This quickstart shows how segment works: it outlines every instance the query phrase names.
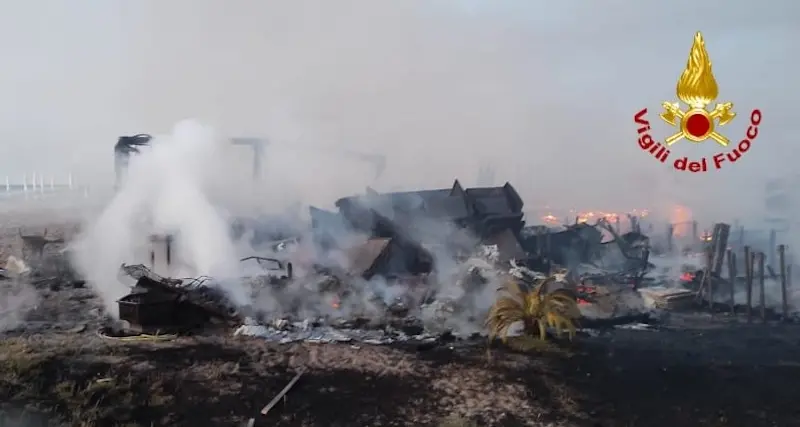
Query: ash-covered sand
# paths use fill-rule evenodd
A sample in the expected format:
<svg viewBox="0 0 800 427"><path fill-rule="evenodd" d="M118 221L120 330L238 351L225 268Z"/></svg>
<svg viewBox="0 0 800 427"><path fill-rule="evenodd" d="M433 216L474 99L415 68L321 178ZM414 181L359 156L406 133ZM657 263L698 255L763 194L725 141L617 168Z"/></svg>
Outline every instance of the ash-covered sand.
<svg viewBox="0 0 800 427"><path fill-rule="evenodd" d="M573 344L552 345L534 354L517 354L495 348L489 363L484 342L386 346L298 343L282 345L247 337L195 336L160 343L112 341L96 335L104 316L92 291L46 280L32 284L2 282L5 295L15 295L21 309L11 318L6 303L0 343L0 426L241 426L254 417L256 426L621 426L665 427L684 426L800 426L797 386L800 381L800 328L796 325L745 325L727 315L673 315L667 331L612 329L597 336L579 336ZM304 367L307 372L266 417L258 413ZM7 221L0 246L14 252L19 246L16 228ZM47 229L69 233L71 224L50 224ZM57 248L50 248L44 270L55 260Z"/></svg>

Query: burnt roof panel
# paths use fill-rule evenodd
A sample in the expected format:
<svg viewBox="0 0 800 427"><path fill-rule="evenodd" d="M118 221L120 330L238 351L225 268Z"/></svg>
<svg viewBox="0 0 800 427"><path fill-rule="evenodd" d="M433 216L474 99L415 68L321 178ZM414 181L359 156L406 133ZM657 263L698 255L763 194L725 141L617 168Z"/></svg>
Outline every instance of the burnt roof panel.
<svg viewBox="0 0 800 427"><path fill-rule="evenodd" d="M465 190L465 192L471 203L475 204L477 202L489 198L503 198L510 212L520 212L523 206L523 202L514 188L510 183L506 183L503 187L486 187L472 188Z"/></svg>
<svg viewBox="0 0 800 427"><path fill-rule="evenodd" d="M491 196L493 197L484 197L474 201L475 207L479 214L484 215L493 215L514 213L505 197Z"/></svg>
<svg viewBox="0 0 800 427"><path fill-rule="evenodd" d="M499 196L506 197L503 187L477 187L475 188L470 188L466 189L467 195L475 197L495 197Z"/></svg>
<svg viewBox="0 0 800 427"><path fill-rule="evenodd" d="M352 247L346 251L347 265L347 273L353 276L361 276L367 272L375 263L393 240L390 238L372 238L362 243Z"/></svg>
<svg viewBox="0 0 800 427"><path fill-rule="evenodd" d="M463 198L456 196L450 196L430 201L425 204L425 211L430 217L456 220L469 217L469 212Z"/></svg>
<svg viewBox="0 0 800 427"><path fill-rule="evenodd" d="M501 261L507 261L511 259L521 259L525 257L525 253L519 241L512 231L508 229L504 229L493 234L483 241L483 244L488 245L497 245Z"/></svg>

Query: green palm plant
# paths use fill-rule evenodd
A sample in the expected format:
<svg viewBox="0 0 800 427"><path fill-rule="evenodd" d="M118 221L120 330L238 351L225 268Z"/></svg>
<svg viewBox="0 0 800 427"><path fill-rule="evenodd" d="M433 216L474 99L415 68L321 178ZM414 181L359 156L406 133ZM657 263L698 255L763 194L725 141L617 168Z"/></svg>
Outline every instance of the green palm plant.
<svg viewBox="0 0 800 427"><path fill-rule="evenodd" d="M498 291L502 292L491 308L485 323L488 330L490 343L496 338L500 338L502 342L516 349L526 351L536 347L542 342L546 340L548 328L554 330L559 336L566 332L570 340L574 338L580 313L575 295L567 289L558 289L547 293L547 287L556 280L555 275L537 281L530 290L525 290L514 280L506 282ZM523 326L523 332L520 336L508 337L511 326L521 322Z"/></svg>

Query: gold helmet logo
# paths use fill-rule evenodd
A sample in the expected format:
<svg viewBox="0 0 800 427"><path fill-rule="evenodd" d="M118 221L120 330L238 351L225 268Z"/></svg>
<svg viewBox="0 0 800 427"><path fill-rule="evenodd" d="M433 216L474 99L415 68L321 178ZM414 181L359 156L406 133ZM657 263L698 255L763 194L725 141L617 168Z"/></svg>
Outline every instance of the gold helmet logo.
<svg viewBox="0 0 800 427"><path fill-rule="evenodd" d="M718 97L718 86L712 71L712 65L701 33L697 32L695 36L686 67L679 79L676 89L678 99L689 106L688 111L683 111L679 103L663 102L664 111L659 117L672 126L677 127L681 130L664 140L668 146L684 138L695 143L699 143L711 138L722 146L727 146L730 140L715 130L717 126L721 127L732 121L737 114L731 110L733 106L732 102L718 103L712 111L707 111L707 106Z"/></svg>

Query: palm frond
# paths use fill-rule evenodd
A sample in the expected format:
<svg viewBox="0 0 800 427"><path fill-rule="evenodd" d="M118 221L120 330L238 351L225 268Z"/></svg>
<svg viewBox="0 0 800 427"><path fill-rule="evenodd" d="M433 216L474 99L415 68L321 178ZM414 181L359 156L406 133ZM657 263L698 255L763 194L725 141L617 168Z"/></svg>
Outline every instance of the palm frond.
<svg viewBox="0 0 800 427"><path fill-rule="evenodd" d="M548 287L557 280L554 275L536 282L531 290L526 291L514 280L507 281L497 290L503 293L497 299L490 309L485 325L488 330L490 342L497 338L508 345L516 349L531 349L537 347L531 345L530 340L536 340L536 335L540 341L546 340L548 329L554 330L557 336L567 332L569 339L573 339L577 328L577 322L581 316L577 303L577 295L566 289L558 289L548 293ZM510 327L521 322L524 326L522 337L508 337Z"/></svg>

